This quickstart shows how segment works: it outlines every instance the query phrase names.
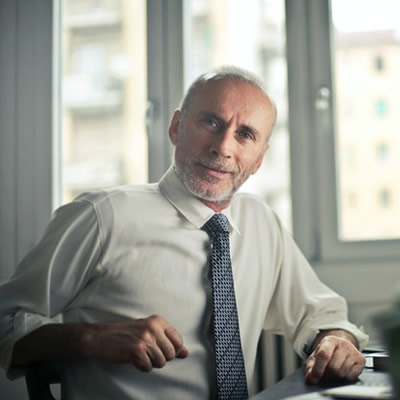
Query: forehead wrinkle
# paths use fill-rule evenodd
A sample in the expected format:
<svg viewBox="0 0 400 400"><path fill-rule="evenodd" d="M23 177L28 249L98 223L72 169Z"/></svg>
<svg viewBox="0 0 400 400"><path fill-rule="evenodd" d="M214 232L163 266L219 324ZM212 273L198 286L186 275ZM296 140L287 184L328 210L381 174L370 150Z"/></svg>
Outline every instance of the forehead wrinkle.
<svg viewBox="0 0 400 400"><path fill-rule="evenodd" d="M254 115L260 112L266 116L273 116L276 120L274 106L269 96L259 88L244 82L220 81L212 83L207 82L199 86L196 90L188 108L189 113L198 118L201 113L209 113L216 116L224 121L230 121L235 117L239 122L243 114L248 119L238 126L248 127L254 132L262 138L262 126L256 129L254 125L248 123ZM256 106L249 106L243 98L242 93L242 88L249 88L254 90L254 94L259 100ZM232 108L232 102L236 104L236 107ZM267 141L270 135L270 132L267 136ZM223 92L225 95L220 96Z"/></svg>

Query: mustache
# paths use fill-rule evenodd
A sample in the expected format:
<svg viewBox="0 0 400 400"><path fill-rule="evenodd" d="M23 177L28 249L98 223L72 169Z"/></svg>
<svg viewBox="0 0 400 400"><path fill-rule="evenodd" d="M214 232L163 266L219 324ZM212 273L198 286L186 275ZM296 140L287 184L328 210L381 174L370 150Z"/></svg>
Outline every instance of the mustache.
<svg viewBox="0 0 400 400"><path fill-rule="evenodd" d="M234 165L232 165L228 162L222 160L216 159L211 159L213 160L207 159L203 159L198 161L201 165L207 168L213 169L225 172L237 174L239 171L238 167Z"/></svg>

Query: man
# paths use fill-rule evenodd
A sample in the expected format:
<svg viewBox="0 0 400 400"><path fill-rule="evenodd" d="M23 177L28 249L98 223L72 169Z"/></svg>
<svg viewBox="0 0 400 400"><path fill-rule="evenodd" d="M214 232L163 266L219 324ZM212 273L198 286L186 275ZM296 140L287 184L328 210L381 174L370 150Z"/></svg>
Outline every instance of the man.
<svg viewBox="0 0 400 400"><path fill-rule="evenodd" d="M13 279L0 288L0 360L10 377L17 377L23 367L34 361L61 361L63 366L63 393L67 399L146 399L150 398L195 399L213 398L217 396L215 335L212 330L215 320L209 262L210 238L203 227L216 214L224 214L229 222L229 238L241 344L249 392L251 396L258 339L263 329L286 335L300 356L307 358L305 380L314 385L322 379L356 379L366 362L358 349L366 344L367 336L347 321L345 301L320 282L272 210L255 196L235 193L247 178L258 170L269 147L268 141L276 119L275 107L259 81L249 73L235 68L226 68L199 77L190 88L179 110L174 112L169 129L169 136L175 147L174 163L157 185L129 186L84 195L57 210L42 239L20 264ZM64 324L56 323L52 318L62 313Z"/></svg>

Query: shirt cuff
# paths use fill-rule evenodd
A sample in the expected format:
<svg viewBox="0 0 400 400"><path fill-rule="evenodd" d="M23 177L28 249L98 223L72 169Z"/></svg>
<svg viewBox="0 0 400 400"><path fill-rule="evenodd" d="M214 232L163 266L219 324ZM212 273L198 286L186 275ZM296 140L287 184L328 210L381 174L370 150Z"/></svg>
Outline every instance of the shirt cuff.
<svg viewBox="0 0 400 400"><path fill-rule="evenodd" d="M14 344L20 339L29 333L44 325L60 322L60 317L51 318L38 314L29 313L24 311L19 311L14 315L13 328L13 334L12 343L9 348L7 356L8 360L7 377L10 379L15 379L23 375L25 371L24 368L11 365L11 360L13 349Z"/></svg>

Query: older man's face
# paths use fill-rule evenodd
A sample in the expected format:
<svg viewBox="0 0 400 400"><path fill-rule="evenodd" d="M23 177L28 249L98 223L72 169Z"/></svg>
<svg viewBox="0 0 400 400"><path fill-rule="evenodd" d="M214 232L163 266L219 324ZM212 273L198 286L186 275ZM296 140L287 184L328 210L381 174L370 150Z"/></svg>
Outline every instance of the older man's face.
<svg viewBox="0 0 400 400"><path fill-rule="evenodd" d="M169 134L172 142L176 146L175 153L175 166L178 176L192 194L200 198L206 203L219 203L226 207L234 193L245 182L248 177L259 169L268 146L267 141L275 121L275 110L268 97L259 89L247 83L228 80L221 80L204 84L196 90L187 110L183 116L177 111L173 116L169 130Z"/></svg>

